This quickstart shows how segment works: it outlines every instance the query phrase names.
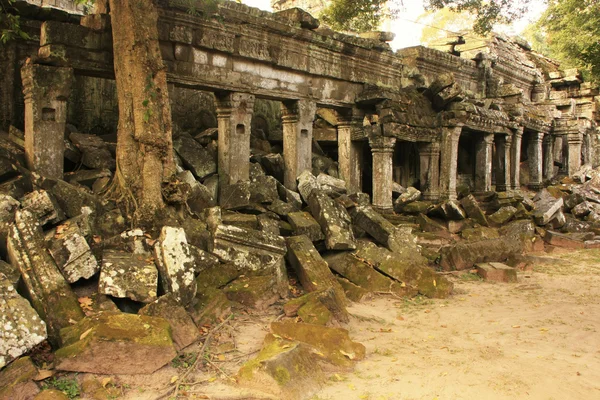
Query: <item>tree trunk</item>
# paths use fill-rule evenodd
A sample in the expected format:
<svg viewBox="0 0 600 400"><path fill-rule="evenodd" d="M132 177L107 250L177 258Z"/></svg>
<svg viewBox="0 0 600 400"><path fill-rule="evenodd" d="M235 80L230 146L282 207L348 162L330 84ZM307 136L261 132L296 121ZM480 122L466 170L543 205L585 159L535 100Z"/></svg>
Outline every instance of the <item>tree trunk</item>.
<svg viewBox="0 0 600 400"><path fill-rule="evenodd" d="M119 110L119 118L117 142L117 169L114 188L121 197L133 210L129 217L142 224L151 222L158 211L164 207L161 189L162 182L175 172L172 149L172 130L171 113L167 86L166 69L163 63L159 47L157 21L158 13L154 0L109 0L113 38L114 64Z"/></svg>

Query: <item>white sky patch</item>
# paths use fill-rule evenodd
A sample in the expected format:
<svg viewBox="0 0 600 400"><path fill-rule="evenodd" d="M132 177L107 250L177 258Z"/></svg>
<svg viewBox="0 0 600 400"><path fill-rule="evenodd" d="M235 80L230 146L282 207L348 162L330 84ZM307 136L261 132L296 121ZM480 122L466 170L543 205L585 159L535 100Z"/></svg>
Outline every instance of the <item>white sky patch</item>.
<svg viewBox="0 0 600 400"><path fill-rule="evenodd" d="M394 32L397 35L391 45L394 50L412 46L416 46L420 44L421 36L424 25L415 22L425 11L421 0L405 0L404 5L397 20L389 21L383 24L382 30ZM530 22L534 22L539 17L546 7L544 0L532 0L527 12L522 18L510 25L498 26L494 30L511 35L515 35L521 33ZM264 10L271 11L270 0L242 0L244 4Z"/></svg>

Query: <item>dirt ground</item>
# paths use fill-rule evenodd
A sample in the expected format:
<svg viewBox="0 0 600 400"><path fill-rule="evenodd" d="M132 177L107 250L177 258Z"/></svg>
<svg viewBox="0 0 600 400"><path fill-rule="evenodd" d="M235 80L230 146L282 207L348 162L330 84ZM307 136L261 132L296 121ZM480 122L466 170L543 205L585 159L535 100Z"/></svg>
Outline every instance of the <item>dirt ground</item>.
<svg viewBox="0 0 600 400"><path fill-rule="evenodd" d="M455 295L448 299L440 300L380 297L352 306L349 310L353 317L347 328L353 340L363 343L367 350L366 359L357 363L355 371L332 374L325 385L306 399L325 400L476 399L600 399L600 249L539 254L530 271L520 272L518 284L487 283L470 273L452 275L455 285ZM141 399L173 398L173 382L184 382L178 393L179 398L230 399L268 399L274 397L236 388L233 378L242 363L256 354L268 329L269 323L277 318L277 312L262 315L238 315L213 334L206 350L207 360L199 371L186 375L201 344L187 348L189 359L183 358L149 376L121 376L113 378L105 387L112 388L113 398ZM91 376L78 376L79 381L89 380ZM97 380L106 382L106 377L96 375Z"/></svg>

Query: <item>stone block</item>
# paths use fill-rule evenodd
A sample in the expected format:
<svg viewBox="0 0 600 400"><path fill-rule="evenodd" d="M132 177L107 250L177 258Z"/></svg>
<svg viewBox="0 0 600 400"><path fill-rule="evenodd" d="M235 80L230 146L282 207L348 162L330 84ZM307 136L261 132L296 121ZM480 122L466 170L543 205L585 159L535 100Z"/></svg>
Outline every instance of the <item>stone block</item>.
<svg viewBox="0 0 600 400"><path fill-rule="evenodd" d="M247 229L258 230L258 219L256 215L239 213L237 212L226 211L222 213L222 223L225 225L231 225L236 226Z"/></svg>
<svg viewBox="0 0 600 400"><path fill-rule="evenodd" d="M297 212L291 212L287 214L288 221L292 227L294 235L305 235L313 242L320 241L326 238L325 237L320 226L310 213L301 211Z"/></svg>
<svg viewBox="0 0 600 400"><path fill-rule="evenodd" d="M281 234L279 226L280 218L275 214L270 212L268 213L260 214L257 218L258 227L257 229L264 232L279 236Z"/></svg>
<svg viewBox="0 0 600 400"><path fill-rule="evenodd" d="M119 298L129 298L132 300L145 303L149 303L155 301L157 297L158 283L158 271L151 257L143 254L134 254L122 251L114 250L104 250L102 258L102 266L98 286L99 293Z"/></svg>
<svg viewBox="0 0 600 400"><path fill-rule="evenodd" d="M311 14L306 11L298 7L294 7L283 10L275 12L273 15L292 24L297 24L304 29L308 29L313 30L318 28L320 24L318 19L314 18Z"/></svg>
<svg viewBox="0 0 600 400"><path fill-rule="evenodd" d="M249 187L250 191L250 202L255 203L265 203L269 204L278 199L279 197L276 179L271 176L259 176L251 181L251 183Z"/></svg>
<svg viewBox="0 0 600 400"><path fill-rule="evenodd" d="M397 245L397 230L395 226L372 208L369 206L357 206L352 215L352 220L353 224L363 230L376 240L380 244L392 250L396 249Z"/></svg>
<svg viewBox="0 0 600 400"><path fill-rule="evenodd" d="M8 366L0 371L0 399L5 400L31 400L40 390L33 380L38 374L38 370L33 363L30 357L23 357L13 362Z"/></svg>
<svg viewBox="0 0 600 400"><path fill-rule="evenodd" d="M501 226L507 223L513 219L518 210L514 207L510 206L504 206L494 213L488 217L488 221L492 223L493 225L497 226Z"/></svg>
<svg viewBox="0 0 600 400"><path fill-rule="evenodd" d="M466 212L467 216L479 224L483 226L489 226L489 224L485 214L479 205L478 201L476 200L474 196L470 194L462 199L461 199L460 203Z"/></svg>
<svg viewBox="0 0 600 400"><path fill-rule="evenodd" d="M577 237L571 234L564 234L548 230L544 236L544 241L549 244L554 246L571 249L581 249L585 248L584 241Z"/></svg>
<svg viewBox="0 0 600 400"><path fill-rule="evenodd" d="M563 205L563 201L562 197L557 199L551 196L546 196L541 198L535 202L534 217L535 223L542 226L547 224L554 218L556 213L561 210Z"/></svg>
<svg viewBox="0 0 600 400"><path fill-rule="evenodd" d="M207 149L206 149L190 136L186 135L182 135L173 140L173 146L177 153L181 158L185 166L199 179L203 179L217 172L217 164L214 158Z"/></svg>
<svg viewBox="0 0 600 400"><path fill-rule="evenodd" d="M224 185L220 188L219 204L223 209L236 210L245 208L249 206L251 194L250 185L251 185L249 181L241 181L234 184Z"/></svg>
<svg viewBox="0 0 600 400"><path fill-rule="evenodd" d="M264 276L241 276L225 286L223 291L229 300L254 309L265 309L280 299L278 283L276 276Z"/></svg>
<svg viewBox="0 0 600 400"><path fill-rule="evenodd" d="M171 329L169 323L162 318L122 313L115 313L105 312L88 317L61 331L63 346L55 352L55 369L63 371L83 372L99 374L150 374L169 363L177 354L171 335Z"/></svg>
<svg viewBox="0 0 600 400"><path fill-rule="evenodd" d="M365 299L369 298L371 296L370 292L353 283L347 279L336 275L336 278L342 287L347 298L354 302L360 302Z"/></svg>
<svg viewBox="0 0 600 400"><path fill-rule="evenodd" d="M416 220L420 227L423 232L436 232L443 233L447 232L447 228L439 222L436 221L423 214L419 214Z"/></svg>
<svg viewBox="0 0 600 400"><path fill-rule="evenodd" d="M42 226L48 223L58 223L66 218L65 214L54 197L48 191L42 190L37 190L28 194L21 199L21 205L23 209L29 211Z"/></svg>
<svg viewBox="0 0 600 400"><path fill-rule="evenodd" d="M316 177L309 171L305 170L299 175L297 179L298 183L298 191L305 203L309 204L309 199L313 191L319 190L319 185Z"/></svg>
<svg viewBox="0 0 600 400"><path fill-rule="evenodd" d="M477 274L486 281L501 282L512 283L517 282L517 270L502 263L496 262L492 262L488 263L479 263L475 265L477 270Z"/></svg>
<svg viewBox="0 0 600 400"><path fill-rule="evenodd" d="M329 194L346 194L346 184L344 180L336 178L326 174L320 173L317 177L317 183L320 189Z"/></svg>
<svg viewBox="0 0 600 400"><path fill-rule="evenodd" d="M192 212L201 213L206 208L212 207L216 205L216 202L212 192L208 188L196 180L191 172L192 171L184 171L176 175L179 179L191 186L186 202Z"/></svg>
<svg viewBox="0 0 600 400"><path fill-rule="evenodd" d="M590 202L586 201L583 201L571 209L571 212L575 217L583 219L585 217L593 211L593 208Z"/></svg>
<svg viewBox="0 0 600 400"><path fill-rule="evenodd" d="M430 208L431 204L430 202L422 201L415 201L404 205L398 209L395 208L395 211L400 213L407 214L416 214L427 213L429 208Z"/></svg>
<svg viewBox="0 0 600 400"><path fill-rule="evenodd" d="M403 207L410 203L417 201L421 198L421 192L417 189L413 187L406 188L406 192L402 193L394 202L394 210L397 212L402 212Z"/></svg>
<svg viewBox="0 0 600 400"><path fill-rule="evenodd" d="M332 250L347 250L355 248L355 239L350 225L351 219L346 210L324 193L317 190L313 190L308 198L308 202L311 213L319 224L326 237L325 242L327 249Z"/></svg>
<svg viewBox="0 0 600 400"><path fill-rule="evenodd" d="M471 267L475 264L481 262L500 262L504 261L513 255L522 253L524 249L524 243L523 239L516 236L506 236L496 239L491 239L460 243L442 248L440 252L440 259L439 263L443 270L463 270Z"/></svg>
<svg viewBox="0 0 600 400"><path fill-rule="evenodd" d="M87 134L73 132L68 136L71 141L82 154L81 160L82 164L91 169L107 169L114 171L116 167L116 160L112 155L106 143L97 135Z"/></svg>
<svg viewBox="0 0 600 400"><path fill-rule="evenodd" d="M137 314L163 318L168 321L171 327L173 340L177 350L181 350L198 340L201 335L193 320L187 312L177 301L172 293L168 293L142 308Z"/></svg>
<svg viewBox="0 0 600 400"><path fill-rule="evenodd" d="M197 288L194 277L195 261L191 254L183 228L164 226L161 231L160 236L154 246L154 254L160 277L160 282L165 293L173 293L177 301L184 306L189 305L195 297Z"/></svg>
<svg viewBox="0 0 600 400"><path fill-rule="evenodd" d="M37 313L31 306L28 301L19 295L14 284L10 282L4 274L0 273L0 325L2 328L0 331L0 369L31 349L43 341L47 338L46 326Z"/></svg>
<svg viewBox="0 0 600 400"><path fill-rule="evenodd" d="M224 318L231 313L231 302L222 290L212 288L209 290L203 291L198 293L193 309L190 314L197 326L212 325L219 323Z"/></svg>
<svg viewBox="0 0 600 400"><path fill-rule="evenodd" d="M300 209L293 204L288 203L279 199L275 199L270 205L266 206L268 210L273 212L281 217L287 217L289 213L296 212Z"/></svg>
<svg viewBox="0 0 600 400"><path fill-rule="evenodd" d="M496 239L500 237L499 231L495 228L485 227L480 226L475 228L469 228L462 230L461 235L465 240L470 241L474 241L490 239Z"/></svg>
<svg viewBox="0 0 600 400"><path fill-rule="evenodd" d="M101 201L99 197L95 195L87 188L80 186L73 185L61 180L46 180L43 185L51 194L65 214L69 218L75 217L85 212L94 213L101 209Z"/></svg>

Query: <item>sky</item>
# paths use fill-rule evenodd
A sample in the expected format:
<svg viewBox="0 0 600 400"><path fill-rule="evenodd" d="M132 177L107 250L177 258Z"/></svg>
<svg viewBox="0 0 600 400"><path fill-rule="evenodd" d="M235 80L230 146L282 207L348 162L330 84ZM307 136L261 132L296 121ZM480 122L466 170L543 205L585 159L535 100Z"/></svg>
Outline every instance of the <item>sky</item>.
<svg viewBox="0 0 600 400"><path fill-rule="evenodd" d="M420 43L421 33L424 26L414 22L425 12L421 0L405 0L403 9L398 20L392 21L383 26L382 30L390 31L396 33L396 38L390 44L394 50L401 48L419 45ZM503 32L512 35L518 34L526 27L528 23L536 20L541 14L545 8L544 0L532 0L532 1L525 16L510 26L499 26L495 30ZM259 8L263 10L272 11L270 4L270 0L242 0L242 2L250 6Z"/></svg>

